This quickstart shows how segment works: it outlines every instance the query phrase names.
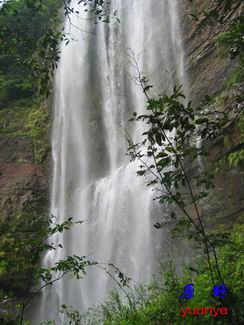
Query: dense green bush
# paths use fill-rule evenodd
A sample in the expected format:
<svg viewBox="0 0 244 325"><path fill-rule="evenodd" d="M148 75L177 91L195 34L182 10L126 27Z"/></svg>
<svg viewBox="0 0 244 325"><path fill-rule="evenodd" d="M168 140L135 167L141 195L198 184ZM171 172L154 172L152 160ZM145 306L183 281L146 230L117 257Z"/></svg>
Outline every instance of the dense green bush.
<svg viewBox="0 0 244 325"><path fill-rule="evenodd" d="M10 0L0 9L0 36L1 40L0 49L0 108L9 103L22 98L33 96L37 88L43 80L48 79L48 70L52 61L51 57L58 56L58 42L54 36L54 27L56 27L59 21L58 14L58 10L61 5L61 1L53 0L44 1L36 0L22 0L18 1Z"/></svg>
<svg viewBox="0 0 244 325"><path fill-rule="evenodd" d="M203 263L200 260L197 266L185 268L185 275L181 277L177 276L172 263L167 264L162 275L162 283L158 282L143 288L138 288L130 293L130 301L124 304L116 291L112 294L110 300L86 316L86 324L93 324L118 325L166 325L183 323L184 324L238 324L235 314L228 305L232 304L238 315L239 324L244 322L244 285L243 281L244 259L243 253L244 249L244 225L238 225L230 233L230 240L219 251L219 263L221 267L222 273L230 292L226 299L222 300L212 297L212 285L208 268L202 268ZM180 314L182 308L190 307L192 311L194 307L213 307L218 308L222 306L229 308L229 315L215 317L208 315L201 315L193 316L187 315L183 318ZM195 291L192 299L183 302L179 299L184 287L188 283L193 283Z"/></svg>

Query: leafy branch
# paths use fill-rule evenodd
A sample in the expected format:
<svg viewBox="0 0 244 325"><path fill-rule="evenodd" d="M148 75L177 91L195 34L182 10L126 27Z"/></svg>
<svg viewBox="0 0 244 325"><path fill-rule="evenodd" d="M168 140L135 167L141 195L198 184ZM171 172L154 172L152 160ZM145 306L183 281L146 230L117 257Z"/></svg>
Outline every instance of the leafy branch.
<svg viewBox="0 0 244 325"><path fill-rule="evenodd" d="M206 172L197 167L197 159L208 156L208 150L209 140L217 139L230 130L243 116L241 101L221 112L210 113L201 107L196 110L192 107L191 102L185 104L185 97L180 87L174 87L172 95L163 94L157 98L150 97L150 87L149 80L141 73L134 54L132 53L131 57L138 75L134 79L141 88L147 98L147 106L146 113L138 116L135 112L131 121L143 121L147 126L147 131L142 134L142 142L134 143L128 134L126 135L128 142L128 154L132 159L141 162L137 175L146 177L148 186L152 186L162 193L157 198L161 204L166 202L173 205L174 209L178 206L178 217L173 211L172 218L177 220L176 225L181 224L180 230L184 226L190 228L190 237L202 246L207 262L213 285L217 282L225 283L220 267L216 250L216 245L219 241L218 236L208 235L199 207L202 201L208 197L212 188L214 188L214 179L215 173L210 173L211 177L206 177ZM154 226L159 229L165 223L158 223ZM201 140L201 145L195 145Z"/></svg>

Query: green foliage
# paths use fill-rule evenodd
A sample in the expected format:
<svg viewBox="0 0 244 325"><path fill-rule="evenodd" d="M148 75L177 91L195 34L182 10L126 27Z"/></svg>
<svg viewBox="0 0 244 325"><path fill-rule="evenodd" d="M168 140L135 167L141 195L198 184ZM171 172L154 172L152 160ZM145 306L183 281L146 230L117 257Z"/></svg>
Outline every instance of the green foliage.
<svg viewBox="0 0 244 325"><path fill-rule="evenodd" d="M239 84L243 82L244 80L244 66L242 65L238 67L231 75L227 83L227 86L230 88L234 87L234 86Z"/></svg>
<svg viewBox="0 0 244 325"><path fill-rule="evenodd" d="M61 308L60 313L65 315L68 319L69 320L68 323L70 325L74 324L75 325L81 325L82 323L82 317L79 312L72 307L67 307L66 305L62 305Z"/></svg>
<svg viewBox="0 0 244 325"><path fill-rule="evenodd" d="M218 39L218 43L216 44L223 46L230 54L232 59L237 58L235 57L240 56L240 57L243 62L244 44L244 17L242 16L241 16L233 22L231 27L227 32L223 32L219 34Z"/></svg>
<svg viewBox="0 0 244 325"><path fill-rule="evenodd" d="M243 100L242 96L236 96L229 105L223 105L223 109L216 105L216 99L207 97L208 103L195 109L191 106L191 102L186 103L184 95L181 91L181 87L174 87L172 95L164 94L155 99L149 96L148 91L152 86L148 84L148 80L139 70L135 57L132 52L132 59L139 76L134 78L141 87L147 99L147 110L145 114L138 116L135 112L131 121L144 121L147 131L142 134L141 142L134 144L130 137L127 137L129 145L128 154L132 160L137 160L140 164L137 176L146 176L147 186L153 186L160 195L156 198L161 203L171 204L173 211L177 210L177 214L171 215L173 227L173 235L181 235L194 241L196 248L203 252L207 260L202 260L202 270L206 271L206 278L210 285L216 283L225 283L225 278L222 270L223 266L219 261L216 248L228 242L228 234L209 233L206 229L206 225L200 212L200 208L215 186L214 180L220 169L220 165L216 161L223 163L223 157L217 157L208 161L208 169L199 168L197 163L199 159L206 159L209 155L209 144L220 139L227 138L231 130L242 123L244 116L242 105ZM242 152L238 146L237 155L233 156L233 151L229 151L227 156L232 164L238 164L242 159ZM155 228L159 229L164 226L164 223L156 223ZM230 302L231 312L235 310L234 302Z"/></svg>
<svg viewBox="0 0 244 325"><path fill-rule="evenodd" d="M38 93L45 96L49 95L52 88L53 75L60 58L60 54L59 45L60 41L65 41L66 45L71 41L72 35L70 29L62 28L63 18L60 10L63 5L64 14L68 19L70 26L78 29L82 32L79 26L74 25L71 19L72 15L78 15L80 10L75 9L75 3L70 0L11 0L4 3L0 10L0 37L2 41L0 45L0 84L1 88L0 97L0 108L14 99L18 99L31 96ZM109 9L109 1L101 0L87 0L83 1L76 0L82 11L88 11L91 19L96 23L99 21L109 23L111 17L119 21L117 10L111 15Z"/></svg>
<svg viewBox="0 0 244 325"><path fill-rule="evenodd" d="M7 135L9 137L26 137L32 139L32 144L33 158L36 164L42 163L45 159L50 149L49 140L50 115L47 109L47 105L39 103L38 102L34 103L32 99L23 99L12 103L0 110L0 133Z"/></svg>
<svg viewBox="0 0 244 325"><path fill-rule="evenodd" d="M0 282L2 290L0 293L0 302L8 300L9 306L5 304L6 310L0 316L7 322L16 321L19 325L24 324L23 318L26 308L37 294L44 288L55 283L68 274L80 280L86 273L86 269L91 266L96 266L111 276L120 287L127 286L127 282L131 279L125 277L114 264L99 263L95 261L88 260L86 256L76 256L78 255L67 256L65 259L56 261L54 265L48 268L40 266L39 261L42 254L48 251L53 250L62 249L62 245L59 243L54 244L52 240L53 236L71 229L75 225L81 224L83 221L74 221L70 218L60 224L55 222L56 217L52 216L49 218L40 217L38 213L35 213L31 207L27 204L24 215L15 216L6 220L0 220ZM70 312L62 306L61 312L66 314L72 321L77 315L75 311ZM22 303L16 305L14 297L18 297ZM118 279L112 274L112 270L117 275Z"/></svg>
<svg viewBox="0 0 244 325"><path fill-rule="evenodd" d="M30 280L30 275L32 272L32 263L36 257L36 253L39 257L38 249L39 250L38 246L43 239L43 235L45 231L46 225L45 219L27 214L24 216L19 216L2 221L0 225L1 232L0 257L1 255L0 268L0 276L6 284L5 289L9 288L12 291L25 291Z"/></svg>
<svg viewBox="0 0 244 325"><path fill-rule="evenodd" d="M82 222L73 222L71 218L61 224L54 223L54 217L48 218L41 217L33 211L31 207L27 205L24 214L3 220L1 218L0 227L0 232L1 236L0 245L0 280L3 291L4 300L11 300L13 296L21 297L23 301L19 307L20 311L20 315L18 319L22 320L23 314L26 307L35 295L40 291L43 286L48 285L57 281L67 273L73 274L78 278L84 271L86 266L92 264L92 262L86 261L85 257L71 256L64 260L57 261L56 265L50 268L41 268L39 264L40 255L49 250L55 250L62 247L60 244L55 245L47 239L53 235L68 230L76 224L80 224ZM40 279L44 284L38 288ZM13 308L14 301L10 307Z"/></svg>
<svg viewBox="0 0 244 325"><path fill-rule="evenodd" d="M226 280L226 286L230 289L229 298L221 302L231 310L232 306L232 316L236 317L234 310L237 310L239 320L244 321L243 305L244 287L242 279L244 275L243 270L244 257L243 253L244 249L244 225L236 225L230 236L229 242L222 246L219 252L219 263L223 276ZM212 306L216 303L220 305L221 301L215 300L211 295L212 286L206 271L201 270L194 280L196 288L196 293L194 297L189 303L189 307L196 307L201 305ZM226 324L231 323L231 319L227 317L226 321L222 320L221 321Z"/></svg>
<svg viewBox="0 0 244 325"><path fill-rule="evenodd" d="M244 119L242 115L237 124L237 128L239 133L239 142L237 146L235 146L232 150L231 145L229 139L230 136L226 136L225 139L224 145L229 148L231 148L228 153L226 157L226 160L229 165L230 166L235 168L240 167L243 165L244 157Z"/></svg>
<svg viewBox="0 0 244 325"><path fill-rule="evenodd" d="M0 67L1 83L3 87L3 93L1 97L2 106L10 102L14 99L19 99L24 97L33 96L36 89L39 88L41 92L48 91L47 87L52 74L52 69L59 58L59 54L57 37L58 35L55 29L59 23L58 9L60 8L60 1L50 0L43 2L40 0L23 0L17 1L13 0L5 3L0 10L0 37L2 41L0 47Z"/></svg>
<svg viewBox="0 0 244 325"><path fill-rule="evenodd" d="M119 18L116 16L118 16L118 12L117 10L112 13L110 13L110 1L108 0L77 0L77 2L80 6L84 12L89 12L90 19L94 19L93 20L95 24L99 23L97 22L110 23L111 19L114 20L114 19L120 22ZM66 16L72 15L74 12L79 15L80 11L80 10L73 11L76 10L72 6L75 4L70 0L63 0L64 5L65 15Z"/></svg>
<svg viewBox="0 0 244 325"><path fill-rule="evenodd" d="M244 159L244 151L243 149L236 152L232 153L228 156L228 161L230 166L235 167L237 167Z"/></svg>
<svg viewBox="0 0 244 325"><path fill-rule="evenodd" d="M197 158L207 156L207 148L209 140L215 139L228 133L231 125L241 119L243 115L241 104L241 99L238 99L232 107L213 111L210 106L199 107L197 111L192 108L191 103L184 104L180 99L184 97L180 88L174 88L172 95L164 95L156 99L148 97L147 114L138 116L135 114L132 120L137 121L142 121L149 126L148 131L144 132L142 142L135 144L128 138L129 144L128 153L132 160L138 159L141 163L140 170L136 173L140 176L151 175L148 185L159 185L165 188L164 194L158 197L160 202L176 203L179 207L184 209L190 202L189 197L194 201L197 202L206 197L209 190L213 188L213 183L215 170L208 172L200 170L196 171L193 180L193 185L190 185L187 175L188 169ZM191 186L200 188L199 193L192 195ZM202 139L202 146L196 146L196 139ZM180 188L186 188L183 194Z"/></svg>
<svg viewBox="0 0 244 325"><path fill-rule="evenodd" d="M162 280L145 287L136 289L130 293L130 303L123 302L118 293L113 293L108 301L97 309L85 315L87 319L85 324L124 325L147 325L176 324L184 323L185 324L237 324L236 317L241 324L244 320L244 299L243 268L244 258L243 254L244 248L244 225L239 225L231 232L229 241L219 250L219 261L224 275L228 280L227 284L231 291L231 303L234 304L237 315L234 313L227 316L215 318L209 315L200 315L193 317L187 314L185 318L180 316L180 312L181 308L208 307L219 307L223 306L227 307L231 310L230 302L228 300L222 300L212 297L212 284L209 278L208 270L204 267L202 262L195 263L194 267L189 267L185 269L185 275L182 277L177 276L172 262L165 263L162 275ZM182 292L184 287L188 283L193 283L195 288L194 297L190 300L182 302L179 298Z"/></svg>

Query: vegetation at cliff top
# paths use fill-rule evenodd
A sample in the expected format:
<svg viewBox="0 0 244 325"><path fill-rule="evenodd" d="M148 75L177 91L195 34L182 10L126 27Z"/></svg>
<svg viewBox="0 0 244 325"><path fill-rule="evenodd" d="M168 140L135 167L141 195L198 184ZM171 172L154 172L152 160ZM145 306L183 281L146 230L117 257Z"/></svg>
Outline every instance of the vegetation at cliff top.
<svg viewBox="0 0 244 325"><path fill-rule="evenodd" d="M36 96L36 90L44 85L50 78L50 69L52 66L54 57L58 61L58 42L54 33L54 29L59 22L58 13L60 6L60 1L53 0L43 1L32 1L23 0L19 1L9 1L4 4L0 11L0 36L1 40L0 49L0 99L1 107L17 99Z"/></svg>
<svg viewBox="0 0 244 325"><path fill-rule="evenodd" d="M47 33L52 38L51 30L57 23L57 18L55 15L60 5L59 1L53 0L45 1L40 11L36 1L8 1L0 10L0 37L1 41L0 46L0 133L13 137L26 137L31 139L33 143L33 160L37 163L42 163L49 150L49 127L50 115L45 104L41 102L37 91L43 83L43 78L47 79L47 75L45 75L45 69L49 69L50 53L57 55L57 47L58 43L55 39L52 48L50 43L47 49L45 43L47 44Z"/></svg>

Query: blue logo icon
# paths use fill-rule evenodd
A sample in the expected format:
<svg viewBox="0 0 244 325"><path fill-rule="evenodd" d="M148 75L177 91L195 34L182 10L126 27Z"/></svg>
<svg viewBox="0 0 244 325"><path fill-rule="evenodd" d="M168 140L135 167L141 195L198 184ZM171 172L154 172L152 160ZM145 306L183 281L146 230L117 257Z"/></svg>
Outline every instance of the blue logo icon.
<svg viewBox="0 0 244 325"><path fill-rule="evenodd" d="M188 284L184 286L184 290L180 297L178 298L182 299L185 299L190 300L194 295L194 285L192 284Z"/></svg>
<svg viewBox="0 0 244 325"><path fill-rule="evenodd" d="M221 299L223 299L227 296L228 292L228 288L223 284L219 285L217 285L213 287L213 294L212 292L213 297L217 297Z"/></svg>
<svg viewBox="0 0 244 325"><path fill-rule="evenodd" d="M225 284L220 284L222 285L215 285L212 290L213 290L212 295L213 297L223 299L227 296L228 292L228 289ZM190 300L194 295L194 285L192 284L188 284L184 286L184 290L180 297L179 298L179 299L183 299Z"/></svg>

